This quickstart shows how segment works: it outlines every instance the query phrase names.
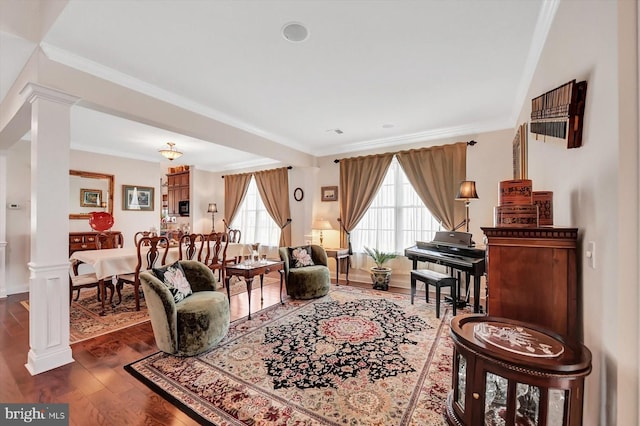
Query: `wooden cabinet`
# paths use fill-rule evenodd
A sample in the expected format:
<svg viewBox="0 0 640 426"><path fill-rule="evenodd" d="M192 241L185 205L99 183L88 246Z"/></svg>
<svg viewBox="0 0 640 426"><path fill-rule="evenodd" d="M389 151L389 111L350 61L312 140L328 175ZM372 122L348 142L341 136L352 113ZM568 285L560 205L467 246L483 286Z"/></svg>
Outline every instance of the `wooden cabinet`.
<svg viewBox="0 0 640 426"><path fill-rule="evenodd" d="M578 308L577 257L577 247L578 230L574 228L511 228L497 227L495 228L482 228L487 240L487 311L489 315L507 318L536 324L568 338L580 339L581 328L580 313Z"/></svg>
<svg viewBox="0 0 640 426"><path fill-rule="evenodd" d="M182 172L167 175L168 181L167 206L169 215L179 215L179 201L184 201L189 200L189 193L190 189L189 184L189 171Z"/></svg>
<svg viewBox="0 0 640 426"><path fill-rule="evenodd" d="M557 334L534 325L498 318L468 314L455 316L451 322L451 335L454 345L452 388L445 406L445 417L450 425L538 425L542 426L559 425L582 425L584 378L591 372L591 352L583 345L574 341L567 341Z"/></svg>
<svg viewBox="0 0 640 426"><path fill-rule="evenodd" d="M91 250L97 249L97 237L100 232L69 232L69 255L76 251ZM118 231L111 231L104 233L111 236L112 240L109 245L112 247L118 246L118 241L122 241L122 233Z"/></svg>

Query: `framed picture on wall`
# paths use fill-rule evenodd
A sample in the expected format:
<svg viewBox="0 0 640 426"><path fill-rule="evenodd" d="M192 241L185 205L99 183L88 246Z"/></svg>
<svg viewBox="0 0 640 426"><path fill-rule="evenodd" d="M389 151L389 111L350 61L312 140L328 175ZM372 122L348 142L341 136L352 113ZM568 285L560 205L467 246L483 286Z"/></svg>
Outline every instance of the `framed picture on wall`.
<svg viewBox="0 0 640 426"><path fill-rule="evenodd" d="M80 189L80 207L102 207L102 190L96 189Z"/></svg>
<svg viewBox="0 0 640 426"><path fill-rule="evenodd" d="M154 187L146 187L130 185L122 185L123 191L122 195L123 203L123 210L129 210L152 211L154 210Z"/></svg>
<svg viewBox="0 0 640 426"><path fill-rule="evenodd" d="M527 152L528 126L526 122L519 126L513 141L513 180L527 179L528 172L527 167Z"/></svg>
<svg viewBox="0 0 640 426"><path fill-rule="evenodd" d="M321 201L337 201L338 199L338 187L336 186L327 186L325 187L321 187Z"/></svg>

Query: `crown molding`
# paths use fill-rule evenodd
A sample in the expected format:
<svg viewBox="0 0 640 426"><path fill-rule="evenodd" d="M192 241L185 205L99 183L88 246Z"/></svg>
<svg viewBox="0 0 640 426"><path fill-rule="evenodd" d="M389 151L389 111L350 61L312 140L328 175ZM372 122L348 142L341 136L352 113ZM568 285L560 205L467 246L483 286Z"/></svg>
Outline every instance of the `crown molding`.
<svg viewBox="0 0 640 426"><path fill-rule="evenodd" d="M75 104L80 98L73 96L61 91L44 86L34 83L27 83L19 93L20 95L25 97L27 102L32 103L38 99L43 99L62 104L69 105Z"/></svg>

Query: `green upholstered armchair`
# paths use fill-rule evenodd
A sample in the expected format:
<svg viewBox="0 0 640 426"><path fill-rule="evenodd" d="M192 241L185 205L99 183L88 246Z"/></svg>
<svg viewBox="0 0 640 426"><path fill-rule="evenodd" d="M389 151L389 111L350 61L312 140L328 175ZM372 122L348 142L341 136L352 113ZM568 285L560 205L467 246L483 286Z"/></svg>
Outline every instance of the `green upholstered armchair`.
<svg viewBox="0 0 640 426"><path fill-rule="evenodd" d="M230 315L228 298L224 293L216 291L217 282L213 273L206 265L198 261L184 260L179 262L190 285L193 293L176 303L172 294L164 283L150 271L140 272L140 279L152 325L157 347L164 352L179 356L192 356L206 351L218 343L228 332L230 321Z"/></svg>
<svg viewBox="0 0 640 426"><path fill-rule="evenodd" d="M289 251L289 247L279 247L279 253L280 257L284 262L284 274L286 287L288 295L295 299L310 299L320 297L325 295L329 292L330 286L330 273L327 265L328 261L327 255L323 247L318 245L310 245L311 249L311 255L314 265L295 268L291 267L291 260Z"/></svg>

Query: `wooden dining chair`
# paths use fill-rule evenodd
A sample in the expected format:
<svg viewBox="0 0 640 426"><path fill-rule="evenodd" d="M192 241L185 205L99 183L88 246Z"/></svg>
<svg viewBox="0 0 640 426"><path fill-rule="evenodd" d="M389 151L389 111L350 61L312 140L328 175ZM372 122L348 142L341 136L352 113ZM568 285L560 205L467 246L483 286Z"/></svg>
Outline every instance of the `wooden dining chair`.
<svg viewBox="0 0 640 426"><path fill-rule="evenodd" d="M102 232L96 235L96 245L97 249L104 249L123 248L124 244L124 240L122 232Z"/></svg>
<svg viewBox="0 0 640 426"><path fill-rule="evenodd" d="M159 236L154 232L146 231L139 231L134 234L134 245L137 247L140 240L145 237L155 237Z"/></svg>
<svg viewBox="0 0 640 426"><path fill-rule="evenodd" d="M95 272L79 273L79 267L83 262L73 259L70 268L69 278L70 298L70 304L72 300L79 301L80 289L97 287L97 300L101 301L99 282ZM122 248L124 242L122 233L118 232L103 232L96 235L96 249ZM108 303L112 304L115 287L112 282L112 278L104 279L105 288L111 290L111 295ZM73 291L78 291L74 300L73 298ZM120 303L120 298L118 303Z"/></svg>
<svg viewBox="0 0 640 426"><path fill-rule="evenodd" d="M134 274L118 275L118 281L116 289L120 298L122 289L124 284L132 284L134 287L134 293L136 305L136 310L140 311L140 286L139 275L142 270L146 270L165 265L169 247L169 240L165 237L155 237L143 237L139 239L137 246L137 264Z"/></svg>
<svg viewBox="0 0 640 426"><path fill-rule="evenodd" d="M97 300L101 301L99 282L95 272L79 273L79 267L83 262L73 259L70 264L69 281L69 301L70 305L73 300L78 301L80 294L80 290L84 288L90 288L97 287ZM105 285L105 288L111 290L110 303L112 303L114 291L114 285L110 279L104 281ZM73 298L73 291L78 291L74 300Z"/></svg>
<svg viewBox="0 0 640 426"><path fill-rule="evenodd" d="M205 246L205 238L203 234L197 234L186 234L181 237L179 241L179 260L193 260L202 261L202 253Z"/></svg>
<svg viewBox="0 0 640 426"><path fill-rule="evenodd" d="M239 229L228 229L229 238L229 242L234 243L240 243L241 235L241 230Z"/></svg>
<svg viewBox="0 0 640 426"><path fill-rule="evenodd" d="M219 232L215 233L207 234L206 241L207 249L204 263L213 271L218 271L218 279L224 287L226 274L225 270L226 260L226 254L229 242L229 234L225 232Z"/></svg>
<svg viewBox="0 0 640 426"><path fill-rule="evenodd" d="M241 232L240 229L234 229L228 228L229 240L230 243L240 243L241 236ZM242 256L235 256L225 261L226 264L236 264L241 262L242 258Z"/></svg>

